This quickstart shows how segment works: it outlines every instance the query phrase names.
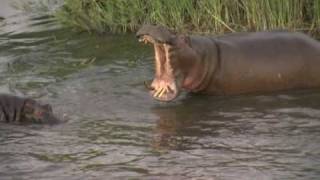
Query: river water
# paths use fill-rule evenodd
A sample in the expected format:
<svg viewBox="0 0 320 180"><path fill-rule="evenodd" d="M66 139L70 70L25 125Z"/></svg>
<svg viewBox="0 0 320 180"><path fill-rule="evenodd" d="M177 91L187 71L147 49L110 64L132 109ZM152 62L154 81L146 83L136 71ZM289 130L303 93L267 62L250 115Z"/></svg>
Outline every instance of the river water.
<svg viewBox="0 0 320 180"><path fill-rule="evenodd" d="M65 122L55 126L39 125L31 125L25 126L0 123L0 180L40 179L52 180L149 179L204 179L225 180L320 179L320 91L305 91L245 96L219 97L184 94L173 103L161 103L153 100L143 86L143 81L153 79L153 55L152 48L138 43L133 34L121 35L110 34L98 35L79 33L63 28L49 16L16 11L8 6L9 0L1 0L0 15L6 19L0 21L0 92L27 96L52 104L55 112Z"/></svg>

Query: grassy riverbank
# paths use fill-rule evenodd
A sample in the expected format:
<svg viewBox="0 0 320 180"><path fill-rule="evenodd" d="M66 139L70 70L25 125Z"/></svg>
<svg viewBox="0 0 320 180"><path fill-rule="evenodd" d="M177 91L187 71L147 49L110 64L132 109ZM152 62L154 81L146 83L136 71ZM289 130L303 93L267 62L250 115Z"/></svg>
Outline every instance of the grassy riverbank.
<svg viewBox="0 0 320 180"><path fill-rule="evenodd" d="M63 8L57 13L57 18L65 24L78 30L82 30L102 32L110 31L115 32L123 32L134 31L142 24L147 23L160 24L168 26L181 32L189 31L201 33L220 33L236 31L249 31L277 29L302 30L312 32L316 32L320 26L320 0L178 0L100 0L65 0Z"/></svg>

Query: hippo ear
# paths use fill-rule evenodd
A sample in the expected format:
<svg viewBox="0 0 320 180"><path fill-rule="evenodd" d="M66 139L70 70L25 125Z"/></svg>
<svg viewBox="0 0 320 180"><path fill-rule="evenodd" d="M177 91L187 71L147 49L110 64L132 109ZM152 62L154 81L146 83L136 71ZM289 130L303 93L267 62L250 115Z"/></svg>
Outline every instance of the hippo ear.
<svg viewBox="0 0 320 180"><path fill-rule="evenodd" d="M51 105L47 104L43 105L43 108L50 112L52 112L52 108Z"/></svg>

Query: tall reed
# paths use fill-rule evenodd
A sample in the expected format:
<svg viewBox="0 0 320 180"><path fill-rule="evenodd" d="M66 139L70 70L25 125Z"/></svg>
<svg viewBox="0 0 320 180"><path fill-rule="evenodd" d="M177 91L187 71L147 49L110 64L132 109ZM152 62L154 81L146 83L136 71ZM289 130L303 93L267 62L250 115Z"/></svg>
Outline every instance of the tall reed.
<svg viewBox="0 0 320 180"><path fill-rule="evenodd" d="M80 30L103 32L107 31L118 32L123 32L134 31L142 24L148 23L151 24L160 24L165 25L182 32L189 31L201 33L220 33L238 31L250 31L275 29L306 30L316 32L320 24L320 0L178 0L180 1L172 0L65 0L62 8L57 14L57 18L66 24Z"/></svg>

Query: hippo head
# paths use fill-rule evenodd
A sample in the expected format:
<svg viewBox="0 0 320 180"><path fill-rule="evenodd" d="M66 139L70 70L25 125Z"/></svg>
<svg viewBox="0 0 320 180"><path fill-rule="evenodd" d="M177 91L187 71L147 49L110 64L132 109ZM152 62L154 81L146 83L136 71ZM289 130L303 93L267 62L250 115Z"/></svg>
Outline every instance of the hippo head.
<svg viewBox="0 0 320 180"><path fill-rule="evenodd" d="M24 122L40 123L49 124L56 124L60 121L54 116L52 109L52 107L48 104L43 105L39 103L34 100L30 99L26 99L21 113L21 121Z"/></svg>
<svg viewBox="0 0 320 180"><path fill-rule="evenodd" d="M151 84L152 85L146 85L149 90L152 97L158 100L163 101L170 101L176 98L181 90L185 80L186 74L187 76L188 69L193 62L197 55L194 50L190 46L190 41L189 37L182 35L177 35L166 28L162 26L144 25L136 34L136 35L140 42L149 43L154 46L155 56L155 76Z"/></svg>

